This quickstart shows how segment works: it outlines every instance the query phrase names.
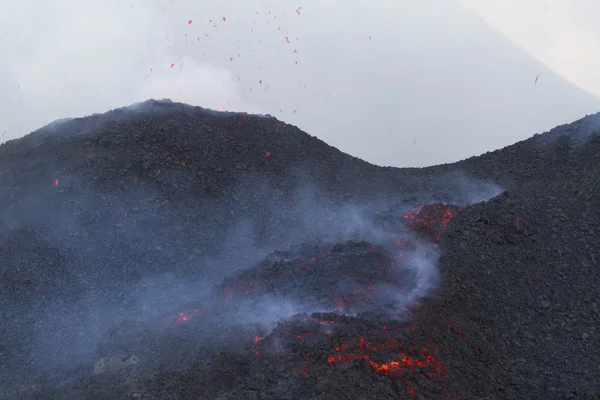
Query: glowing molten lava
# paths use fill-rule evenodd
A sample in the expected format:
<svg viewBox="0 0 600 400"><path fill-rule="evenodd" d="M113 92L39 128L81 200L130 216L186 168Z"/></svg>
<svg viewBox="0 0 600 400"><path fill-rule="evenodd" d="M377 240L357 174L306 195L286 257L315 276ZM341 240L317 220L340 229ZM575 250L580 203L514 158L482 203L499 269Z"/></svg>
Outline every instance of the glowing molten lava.
<svg viewBox="0 0 600 400"><path fill-rule="evenodd" d="M440 240L441 236L450 220L463 210L459 207L443 203L439 204L428 205L411 210L404 215L404 219L410 221L410 227L415 231L420 232L433 239L436 241Z"/></svg>
<svg viewBox="0 0 600 400"><path fill-rule="evenodd" d="M215 290L215 303L224 308L241 298L259 300L265 294L315 299L314 306L330 312L295 317L288 321L280 322L268 333L268 328L260 335L247 336L256 357L278 354L287 367L305 377L317 375L326 369L349 363L366 363L375 373L403 381L410 396L416 396L416 389L407 383L407 377L417 371L419 375L440 380L446 373L435 352L435 347L422 342L416 323L403 320L399 315L414 315L415 307L401 310L409 313L392 312L396 317L389 317L389 311L396 309L394 302L398 293L410 293L416 287L427 289L430 278L421 267L423 263L432 266L436 264L441 239L449 222L462 210L456 206L441 203L414 208L396 217L383 217L392 236L391 241L395 248L392 255L381 246L375 246L366 242L341 244L327 248L309 245L297 253L276 251L259 264L223 281ZM383 311L386 316L374 329L372 320L365 316L352 316L344 314L363 312L367 314ZM180 313L165 324L177 324L189 321L194 313ZM213 308L201 307L206 313Z"/></svg>

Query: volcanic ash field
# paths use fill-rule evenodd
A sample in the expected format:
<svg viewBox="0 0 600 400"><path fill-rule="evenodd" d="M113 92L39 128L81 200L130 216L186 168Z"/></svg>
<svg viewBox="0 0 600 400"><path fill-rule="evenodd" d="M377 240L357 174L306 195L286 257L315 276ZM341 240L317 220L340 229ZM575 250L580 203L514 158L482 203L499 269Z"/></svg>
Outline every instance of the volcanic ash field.
<svg viewBox="0 0 600 400"><path fill-rule="evenodd" d="M422 168L384 168L368 164L270 116L218 112L164 100L153 100L85 118L61 120L0 147L0 399L322 399L600 399L599 259L600 255L600 113L496 151L451 164Z"/></svg>

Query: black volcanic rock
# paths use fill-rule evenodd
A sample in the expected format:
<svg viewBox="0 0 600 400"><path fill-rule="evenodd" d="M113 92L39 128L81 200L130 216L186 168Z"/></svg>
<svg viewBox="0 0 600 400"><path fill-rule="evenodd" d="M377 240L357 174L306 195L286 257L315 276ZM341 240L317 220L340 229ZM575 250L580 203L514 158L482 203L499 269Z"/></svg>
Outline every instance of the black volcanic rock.
<svg viewBox="0 0 600 400"><path fill-rule="evenodd" d="M58 122L0 146L0 386L2 398L294 399L491 398L513 399L596 398L600 395L599 275L600 187L600 115L594 115L500 150L452 164L419 169L379 168L350 156L270 116L223 113L166 101L151 101L103 114ZM129 360L134 355L137 363L120 362L119 373L108 376L93 373L99 359Z"/></svg>

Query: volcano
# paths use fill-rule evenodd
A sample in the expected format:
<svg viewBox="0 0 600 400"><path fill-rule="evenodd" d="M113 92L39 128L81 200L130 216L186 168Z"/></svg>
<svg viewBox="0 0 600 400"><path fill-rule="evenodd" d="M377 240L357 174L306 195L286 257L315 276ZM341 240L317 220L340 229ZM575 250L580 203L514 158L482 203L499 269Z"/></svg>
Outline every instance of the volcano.
<svg viewBox="0 0 600 400"><path fill-rule="evenodd" d="M82 118L62 120L0 146L0 398L27 399L526 399L600 398L599 272L600 113L490 153L455 163L424 168L382 168L348 155L295 127L267 115L223 113L164 100L148 102Z"/></svg>

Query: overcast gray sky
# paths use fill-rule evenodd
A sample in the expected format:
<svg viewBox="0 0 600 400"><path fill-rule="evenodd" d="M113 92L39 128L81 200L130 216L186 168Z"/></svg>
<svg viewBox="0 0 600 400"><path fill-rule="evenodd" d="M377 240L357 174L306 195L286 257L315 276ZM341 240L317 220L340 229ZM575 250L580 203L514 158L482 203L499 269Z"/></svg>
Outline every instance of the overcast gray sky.
<svg viewBox="0 0 600 400"><path fill-rule="evenodd" d="M167 98L209 108L272 114L351 154L378 165L421 166L450 162L502 147L600 110L600 27L592 17L600 14L598 0L399 0L395 1L319 0L219 0L18 0L0 0L0 95L0 141L20 137L56 119L82 116L153 98Z"/></svg>

